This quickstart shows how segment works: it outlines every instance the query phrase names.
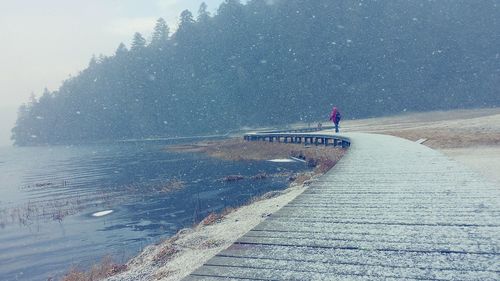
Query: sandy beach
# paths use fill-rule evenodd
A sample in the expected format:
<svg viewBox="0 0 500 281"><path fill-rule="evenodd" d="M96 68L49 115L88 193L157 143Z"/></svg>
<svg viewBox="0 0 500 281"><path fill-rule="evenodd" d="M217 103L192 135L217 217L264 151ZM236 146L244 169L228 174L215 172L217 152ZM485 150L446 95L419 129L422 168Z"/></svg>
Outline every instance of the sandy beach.
<svg viewBox="0 0 500 281"><path fill-rule="evenodd" d="M302 185L294 184L284 191L270 194L261 199L222 215L209 217L193 229L183 229L175 236L161 243L147 247L140 255L128 262L126 271L106 279L111 281L124 280L180 280L201 265L218 252L232 244L235 240L255 226L271 214L281 208L307 188L307 182ZM423 144L440 151L449 157L467 166L492 181L500 182L500 123L500 109L484 109L482 110L459 110L447 112L437 112L406 114L400 116L347 121L342 124L343 131L356 132L370 132L395 135L414 141L421 139L426 139ZM317 176L310 180L316 180Z"/></svg>

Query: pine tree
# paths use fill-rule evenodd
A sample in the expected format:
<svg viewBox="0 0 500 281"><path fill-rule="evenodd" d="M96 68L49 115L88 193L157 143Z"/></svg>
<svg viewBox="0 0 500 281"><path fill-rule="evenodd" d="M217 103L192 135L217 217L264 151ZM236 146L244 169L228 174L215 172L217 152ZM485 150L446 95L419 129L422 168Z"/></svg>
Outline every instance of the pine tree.
<svg viewBox="0 0 500 281"><path fill-rule="evenodd" d="M92 55L91 59L90 59L88 68L90 69L95 67L98 63L98 61L95 55Z"/></svg>
<svg viewBox="0 0 500 281"><path fill-rule="evenodd" d="M164 46L167 41L168 41L169 37L170 30L166 22L163 18L159 18L156 23L153 33L151 43L152 46L159 47Z"/></svg>
<svg viewBox="0 0 500 281"><path fill-rule="evenodd" d="M122 55L127 53L128 51L124 43L120 43L115 52L115 55L118 56Z"/></svg>
<svg viewBox="0 0 500 281"><path fill-rule="evenodd" d="M138 32L137 31L134 35L131 47L131 51L137 51L143 49L146 45L146 39Z"/></svg>
<svg viewBox="0 0 500 281"><path fill-rule="evenodd" d="M159 18L149 45L141 34L136 33L129 48L120 43L114 56L92 58L87 69L63 82L59 90L32 98L20 109L16 126L12 132L16 144L25 145L48 143L76 143L99 140L198 134L229 130L247 125L275 125L322 118L331 103L335 103L352 117L358 118L399 112L404 109L416 111L473 106L500 105L500 81L493 73L497 73L499 37L490 36L496 32L494 0L453 5L454 0L422 1L422 5L410 5L410 1L364 1L360 6L358 1L304 0L245 0L224 0L216 14L211 16L205 3L201 4L196 17L186 10L180 16L179 29L169 36L167 24ZM480 10L481 19L468 17L472 8ZM466 41L471 33L479 40Z"/></svg>
<svg viewBox="0 0 500 281"><path fill-rule="evenodd" d="M185 10L181 12L180 19L179 30L187 26L194 24L193 14L188 10Z"/></svg>
<svg viewBox="0 0 500 281"><path fill-rule="evenodd" d="M180 21L178 29L176 33L175 32L175 37L176 43L183 44L185 48L186 46L187 48L186 43L187 44L191 45L193 37L195 36L193 29L195 22L193 18L193 14L188 10L184 10L181 14L180 17ZM191 47L195 47L193 46L188 46Z"/></svg>
<svg viewBox="0 0 500 281"><path fill-rule="evenodd" d="M199 7L197 21L202 24L205 24L208 20L210 16L210 14L207 10L208 7L206 3L204 2L202 2Z"/></svg>

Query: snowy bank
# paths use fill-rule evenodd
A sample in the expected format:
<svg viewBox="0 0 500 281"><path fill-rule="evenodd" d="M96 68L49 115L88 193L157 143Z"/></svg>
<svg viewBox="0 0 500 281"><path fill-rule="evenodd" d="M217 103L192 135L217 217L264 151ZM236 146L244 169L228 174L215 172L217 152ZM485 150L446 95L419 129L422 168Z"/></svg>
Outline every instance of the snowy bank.
<svg viewBox="0 0 500 281"><path fill-rule="evenodd" d="M186 276L216 254L234 243L237 239L299 195L306 189L305 185L292 184L288 189L278 192L271 192L263 196L264 199L253 202L222 216L211 215L194 228L181 230L173 237L157 245L148 246L142 253L128 262L126 272L110 277L107 281L130 280L179 280ZM311 180L315 179L320 176L316 176Z"/></svg>

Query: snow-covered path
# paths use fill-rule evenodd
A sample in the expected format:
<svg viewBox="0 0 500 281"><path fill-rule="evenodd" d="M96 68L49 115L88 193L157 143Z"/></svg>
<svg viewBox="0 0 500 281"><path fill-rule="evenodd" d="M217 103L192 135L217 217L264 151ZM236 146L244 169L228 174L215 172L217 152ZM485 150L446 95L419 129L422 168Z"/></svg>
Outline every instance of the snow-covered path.
<svg viewBox="0 0 500 281"><path fill-rule="evenodd" d="M251 230L230 247L216 255L184 280L500 280L500 187L486 181L479 175L469 170L438 152L419 144L391 136L356 133L343 135L351 140L351 149L336 166L295 199Z"/></svg>

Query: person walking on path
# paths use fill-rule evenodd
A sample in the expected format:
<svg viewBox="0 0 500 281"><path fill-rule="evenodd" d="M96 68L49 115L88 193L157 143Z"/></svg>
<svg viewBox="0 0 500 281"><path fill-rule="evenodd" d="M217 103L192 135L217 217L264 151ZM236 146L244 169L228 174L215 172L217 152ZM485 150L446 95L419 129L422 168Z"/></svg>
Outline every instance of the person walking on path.
<svg viewBox="0 0 500 281"><path fill-rule="evenodd" d="M339 131L339 123L341 119L341 115L339 109L338 111L337 107L333 107L332 111L330 115L330 120L334 123L335 127L335 132L338 133Z"/></svg>

